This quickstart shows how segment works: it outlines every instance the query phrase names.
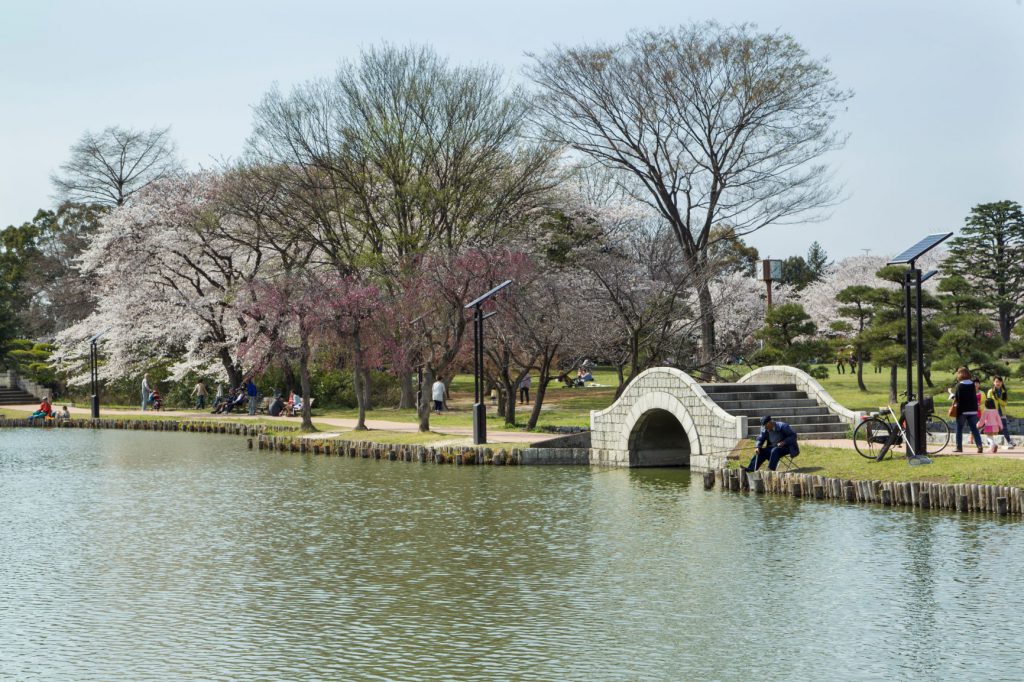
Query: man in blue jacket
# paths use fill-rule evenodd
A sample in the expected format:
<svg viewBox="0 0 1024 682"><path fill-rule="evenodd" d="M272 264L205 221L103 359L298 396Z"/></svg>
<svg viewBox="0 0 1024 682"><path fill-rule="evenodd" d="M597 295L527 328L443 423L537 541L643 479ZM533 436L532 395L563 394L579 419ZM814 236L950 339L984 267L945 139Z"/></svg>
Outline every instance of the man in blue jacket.
<svg viewBox="0 0 1024 682"><path fill-rule="evenodd" d="M772 417L766 415L761 418L761 430L756 443L756 451L749 465L745 468L748 472L757 470L766 459L768 463L768 469L774 471L777 467L779 460L786 455L797 456L799 452L796 432L785 422L773 420Z"/></svg>

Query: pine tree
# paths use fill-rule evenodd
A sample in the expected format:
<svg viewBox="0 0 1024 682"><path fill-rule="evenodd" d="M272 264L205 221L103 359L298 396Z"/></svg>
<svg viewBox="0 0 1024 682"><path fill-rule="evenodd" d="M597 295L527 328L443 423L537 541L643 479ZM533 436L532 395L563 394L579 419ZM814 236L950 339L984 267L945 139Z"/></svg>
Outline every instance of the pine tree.
<svg viewBox="0 0 1024 682"><path fill-rule="evenodd" d="M986 310L993 312L997 319L1002 340L1008 343L1013 326L1024 316L1024 211L1020 205L1012 200L976 205L966 219L961 235L951 241L949 257L942 267L947 274L960 274L975 287L976 294Z"/></svg>
<svg viewBox="0 0 1024 682"><path fill-rule="evenodd" d="M819 242L814 241L810 246L805 260L809 269L813 276L813 281L817 281L821 278L832 263L828 258L827 254Z"/></svg>

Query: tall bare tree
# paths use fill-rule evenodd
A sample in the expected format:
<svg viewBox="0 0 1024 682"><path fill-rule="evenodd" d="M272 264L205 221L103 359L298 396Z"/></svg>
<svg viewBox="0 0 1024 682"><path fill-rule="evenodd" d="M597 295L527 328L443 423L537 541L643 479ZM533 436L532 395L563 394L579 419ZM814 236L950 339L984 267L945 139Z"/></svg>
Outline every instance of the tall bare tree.
<svg viewBox="0 0 1024 682"><path fill-rule="evenodd" d="M823 62L811 58L790 35L759 32L751 25L724 27L710 22L674 28L630 33L622 43L560 47L534 58L528 73L539 87L539 120L548 138L633 177L635 198L650 204L665 218L681 248L686 268L695 274L706 271L713 225L723 223L732 226L737 237L771 224L813 219L838 197L821 157L845 142L832 129L836 111L852 94L837 87L835 78ZM704 371L710 373L716 360L715 319L709 276L699 276L698 295L701 320L701 359Z"/></svg>
<svg viewBox="0 0 1024 682"><path fill-rule="evenodd" d="M365 51L358 60L342 66L333 78L311 81L286 94L273 89L255 109L254 129L247 148L250 163L280 166L308 199L305 234L342 274L357 269L371 276L389 294L398 298L397 284L409 280L424 263L452 262L463 251L492 247L523 229L545 200L556 171L555 147L534 141L528 133L530 100L520 88L510 88L496 69L453 67L428 48L386 46ZM432 353L430 372L445 373L457 356L457 346ZM411 400L410 372L401 370L404 396ZM462 332L442 335L446 342L461 344ZM409 326L400 321L393 328L397 334ZM430 415L427 408L420 423L426 429ZM410 339L394 338L397 345L414 343Z"/></svg>
<svg viewBox="0 0 1024 682"><path fill-rule="evenodd" d="M59 200L87 204L96 204L121 207L130 196L154 182L178 172L182 168L176 156L176 146L169 136L170 128L154 128L147 131L110 126L98 134L87 131L71 149L71 158L59 168L61 173L50 175Z"/></svg>

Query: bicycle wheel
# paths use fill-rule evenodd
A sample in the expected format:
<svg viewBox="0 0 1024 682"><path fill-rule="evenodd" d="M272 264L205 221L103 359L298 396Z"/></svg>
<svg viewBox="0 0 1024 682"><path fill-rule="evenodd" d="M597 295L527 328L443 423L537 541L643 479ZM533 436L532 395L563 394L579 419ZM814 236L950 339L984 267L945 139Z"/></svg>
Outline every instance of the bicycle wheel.
<svg viewBox="0 0 1024 682"><path fill-rule="evenodd" d="M877 459L882 448L889 438L891 434L892 427L885 421L876 417L872 417L863 421L854 429L853 436L854 447L860 456L869 459Z"/></svg>
<svg viewBox="0 0 1024 682"><path fill-rule="evenodd" d="M926 449L927 453L931 455L940 453L946 448L949 443L951 430L949 424L943 419L937 415L933 414L926 417L925 426L927 434L927 445Z"/></svg>

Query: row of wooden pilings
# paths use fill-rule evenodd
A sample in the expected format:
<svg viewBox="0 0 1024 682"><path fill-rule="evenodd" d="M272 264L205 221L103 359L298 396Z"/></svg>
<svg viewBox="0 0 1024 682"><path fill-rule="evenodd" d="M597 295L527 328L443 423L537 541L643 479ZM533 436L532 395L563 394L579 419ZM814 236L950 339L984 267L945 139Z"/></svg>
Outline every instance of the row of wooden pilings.
<svg viewBox="0 0 1024 682"><path fill-rule="evenodd" d="M926 482L900 482L830 478L806 473L762 471L749 473L742 469L723 468L703 473L703 485L706 490L718 485L723 490L761 494L775 494L820 500L873 503L889 506L915 507L922 509L937 509L964 512L981 512L1002 515L1021 515L1024 511L1024 491L1018 487L974 484L949 484Z"/></svg>
<svg viewBox="0 0 1024 682"><path fill-rule="evenodd" d="M418 445L400 445L350 441L314 439L285 435L267 435L265 426L231 422L214 422L195 420L125 420L105 419L37 420L30 422L24 419L2 419L0 427L72 428L83 429L110 429L173 432L211 433L245 436L250 449L305 453L330 456L343 456L383 460L464 465L482 464L505 465L518 465L523 463L522 450L517 448L502 449L459 447L438 447ZM275 425L275 433L283 430ZM289 430L299 433L297 428Z"/></svg>
<svg viewBox="0 0 1024 682"><path fill-rule="evenodd" d="M263 433L265 426L231 422L232 423L191 420L161 420L72 419L39 419L31 421L24 419L1 419L0 427L21 428L27 427L42 428L109 429L145 431L212 433L255 437Z"/></svg>
<svg viewBox="0 0 1024 682"><path fill-rule="evenodd" d="M255 439L256 449L284 452L310 453L318 455L410 462L464 465L522 465L522 452L519 448L502 449L459 447L439 447L419 445L402 445L355 441L323 440L282 436L258 435ZM251 449L254 445L254 440L250 438L248 444Z"/></svg>

